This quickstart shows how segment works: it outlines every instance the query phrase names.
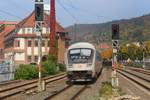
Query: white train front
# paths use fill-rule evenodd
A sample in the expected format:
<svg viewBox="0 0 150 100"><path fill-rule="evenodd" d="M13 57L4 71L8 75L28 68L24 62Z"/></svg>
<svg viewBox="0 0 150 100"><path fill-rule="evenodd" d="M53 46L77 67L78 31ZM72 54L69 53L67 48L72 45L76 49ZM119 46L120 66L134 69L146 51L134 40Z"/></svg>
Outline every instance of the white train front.
<svg viewBox="0 0 150 100"><path fill-rule="evenodd" d="M102 60L99 53L96 50L96 49L92 44L84 42L80 42L78 43L72 44L68 49L66 53L65 62L66 64L67 74L69 81L84 81L82 80L88 81L90 80L91 81L95 80L100 72L100 71L102 67Z"/></svg>

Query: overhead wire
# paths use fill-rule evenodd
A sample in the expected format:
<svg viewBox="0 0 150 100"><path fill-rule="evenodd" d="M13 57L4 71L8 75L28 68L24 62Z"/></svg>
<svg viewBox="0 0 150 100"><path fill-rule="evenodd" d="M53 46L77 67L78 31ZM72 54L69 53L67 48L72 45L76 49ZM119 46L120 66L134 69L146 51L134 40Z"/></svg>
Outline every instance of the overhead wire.
<svg viewBox="0 0 150 100"><path fill-rule="evenodd" d="M0 12L7 15L15 17L19 19L23 19L22 18L11 13L0 9Z"/></svg>
<svg viewBox="0 0 150 100"><path fill-rule="evenodd" d="M76 42L77 38L77 24L75 24L79 22L79 21L66 7L58 0L57 1L57 2L68 14L72 17L75 22L73 29L73 31L72 31L74 34L74 39ZM70 1L70 3L71 3L71 2ZM72 6L73 8L73 5Z"/></svg>
<svg viewBox="0 0 150 100"><path fill-rule="evenodd" d="M14 14L7 11L3 10L0 9L0 13L4 13L3 14L11 16L19 19L24 19L20 17L19 16L15 15ZM12 6L12 4L16 6L15 7L19 8L19 10L20 10L28 12L30 11L28 10L23 7L22 7L15 2L14 0L10 0L11 4Z"/></svg>
<svg viewBox="0 0 150 100"><path fill-rule="evenodd" d="M16 3L16 1L12 0L9 1L14 4L17 8L21 8L18 10L27 11L29 12L30 11L21 6ZM11 3L11 5L12 5L12 4Z"/></svg>
<svg viewBox="0 0 150 100"><path fill-rule="evenodd" d="M70 2L65 5L67 5L71 7L73 9L81 11L87 14L88 12L91 16L92 15L98 18L99 20L101 17L105 18L109 18L107 17L101 16L94 12L89 10L85 9L82 8L82 9L78 7L74 6L71 0L67 0ZM75 32L76 34L76 28L77 30L76 25L76 23L74 26L75 30L73 29ZM74 36L74 37L76 41L77 36ZM98 27L97 25L96 27ZM70 4L71 5L69 5L69 4Z"/></svg>
<svg viewBox="0 0 150 100"><path fill-rule="evenodd" d="M79 21L67 8L58 0L56 0L57 2L68 14L77 22Z"/></svg>
<svg viewBox="0 0 150 100"><path fill-rule="evenodd" d="M80 8L74 5L71 0L67 0L71 3L69 4L71 5L67 4L68 5L73 9L78 10L85 13L85 14L89 13L89 15L92 15L98 18L99 19L103 17L104 18L106 18L111 19L105 16L100 15L96 13L93 11L88 10L86 9Z"/></svg>
<svg viewBox="0 0 150 100"><path fill-rule="evenodd" d="M69 1L72 8L76 8L73 4L71 0L67 0Z"/></svg>

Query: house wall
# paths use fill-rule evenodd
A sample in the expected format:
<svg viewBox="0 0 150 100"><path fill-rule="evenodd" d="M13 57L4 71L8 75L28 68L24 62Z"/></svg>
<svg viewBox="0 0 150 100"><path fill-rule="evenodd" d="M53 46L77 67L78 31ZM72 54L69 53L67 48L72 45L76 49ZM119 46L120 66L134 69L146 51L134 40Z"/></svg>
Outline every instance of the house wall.
<svg viewBox="0 0 150 100"><path fill-rule="evenodd" d="M34 31L34 23L33 18L29 18L29 21L28 18L26 23L25 21L25 25L20 28L17 32L18 33L12 33L8 36L11 37L12 41L9 41L11 39L7 39L6 44L10 44L8 43L10 42L12 43L10 47L8 45L5 49L6 53L5 51L5 58L9 58L11 57L14 63L17 64L26 64L35 63L33 62L37 63L37 61L35 61L35 57L36 59L38 55L38 46L35 46L35 40L38 40ZM49 37L50 37L48 33L50 33L50 27L49 29L47 25L44 25L42 30L43 36L44 34L43 40L45 41L45 45L42 48L42 53L43 57L44 55L48 55L50 47L48 45ZM60 38L59 37L58 44L58 62L60 63L64 63L65 44L65 40L64 40ZM31 40L32 42L32 44L30 48L28 45L28 41ZM20 45L18 46L15 44L19 41L20 41ZM31 58L30 63L29 60L30 56ZM30 17L34 17L33 15ZM10 48L11 46L11 50Z"/></svg>
<svg viewBox="0 0 150 100"><path fill-rule="evenodd" d="M15 53L14 59L15 58L14 60L17 61L23 61L24 63L25 59L25 53Z"/></svg>
<svg viewBox="0 0 150 100"><path fill-rule="evenodd" d="M65 45L65 40L64 40L61 38L59 38L58 41L58 63L60 63L64 64L64 59L66 50Z"/></svg>

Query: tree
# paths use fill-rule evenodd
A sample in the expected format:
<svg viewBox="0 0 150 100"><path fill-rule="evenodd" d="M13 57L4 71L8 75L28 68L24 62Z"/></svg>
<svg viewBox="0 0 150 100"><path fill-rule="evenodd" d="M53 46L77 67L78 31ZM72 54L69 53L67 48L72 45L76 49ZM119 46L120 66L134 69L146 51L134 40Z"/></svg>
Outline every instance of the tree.
<svg viewBox="0 0 150 100"><path fill-rule="evenodd" d="M127 44L124 44L120 46L119 51L118 59L121 60L127 60L128 58L128 49L126 45Z"/></svg>
<svg viewBox="0 0 150 100"><path fill-rule="evenodd" d="M101 55L103 59L110 59L112 56L112 48L108 48L110 49L107 49L101 52Z"/></svg>

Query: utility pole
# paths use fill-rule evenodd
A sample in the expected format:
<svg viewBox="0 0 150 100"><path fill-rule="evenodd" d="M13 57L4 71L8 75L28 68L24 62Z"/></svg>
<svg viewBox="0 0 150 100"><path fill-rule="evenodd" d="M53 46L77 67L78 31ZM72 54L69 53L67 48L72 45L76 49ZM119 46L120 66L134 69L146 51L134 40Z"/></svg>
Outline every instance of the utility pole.
<svg viewBox="0 0 150 100"><path fill-rule="evenodd" d="M118 80L117 71L116 73L118 63L117 58L119 46L119 24L112 24L112 43L113 51L112 66L113 69L112 74L112 85L113 87L117 87L119 83L118 84Z"/></svg>
<svg viewBox="0 0 150 100"><path fill-rule="evenodd" d="M143 50L143 56L142 54L143 58L143 63L142 67L145 68L145 51L146 51L144 42L140 42L141 45Z"/></svg>
<svg viewBox="0 0 150 100"><path fill-rule="evenodd" d="M44 11L43 0L35 0L35 31L38 38L38 69L39 73L38 71L39 78L38 83L38 91L40 92L44 90L45 89L45 85L43 80L42 82L42 74L41 70L42 68L41 69L42 65L41 67L42 52L42 46L41 48L42 44L42 27L43 21Z"/></svg>
<svg viewBox="0 0 150 100"><path fill-rule="evenodd" d="M55 0L50 0L50 50L49 51L50 55L54 56L58 56L56 55L57 53L57 51L55 43L56 41L56 34L55 36L56 32L55 27L56 26L56 22L55 9Z"/></svg>
<svg viewBox="0 0 150 100"><path fill-rule="evenodd" d="M76 43L77 41L77 26L75 22L74 27L74 39Z"/></svg>

